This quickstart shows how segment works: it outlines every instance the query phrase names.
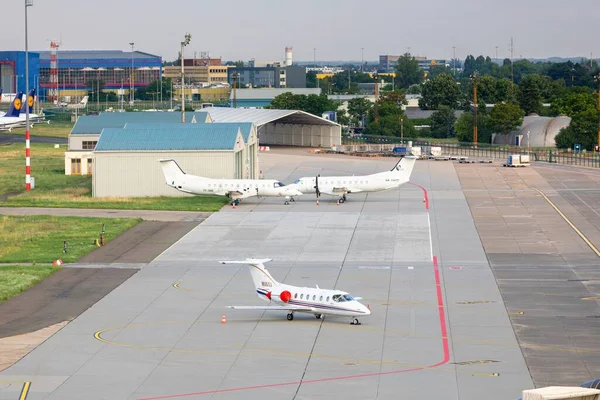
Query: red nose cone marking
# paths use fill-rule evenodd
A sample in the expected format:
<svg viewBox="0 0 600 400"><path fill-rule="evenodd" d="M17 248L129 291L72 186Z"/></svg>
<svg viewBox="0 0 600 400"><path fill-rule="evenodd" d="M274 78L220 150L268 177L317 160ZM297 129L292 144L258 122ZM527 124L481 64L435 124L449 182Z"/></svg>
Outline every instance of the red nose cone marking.
<svg viewBox="0 0 600 400"><path fill-rule="evenodd" d="M291 294L290 292L286 290L281 293L280 296L281 301L285 302L286 304L291 298Z"/></svg>
<svg viewBox="0 0 600 400"><path fill-rule="evenodd" d="M271 299L271 292L267 292L266 295L267 298L270 299Z"/></svg>

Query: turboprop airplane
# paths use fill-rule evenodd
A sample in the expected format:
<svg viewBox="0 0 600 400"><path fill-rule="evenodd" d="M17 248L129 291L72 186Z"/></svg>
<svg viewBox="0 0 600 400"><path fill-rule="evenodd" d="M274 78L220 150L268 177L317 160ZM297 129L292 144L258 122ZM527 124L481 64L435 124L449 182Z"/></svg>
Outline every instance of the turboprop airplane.
<svg viewBox="0 0 600 400"><path fill-rule="evenodd" d="M162 169L167 185L183 192L198 195L207 195L211 194L216 195L226 196L232 199L231 204L236 205L243 199L255 196L260 197L285 197L284 205L288 205L290 200L295 202L294 197L303 195L295 187L287 186L276 180L270 180L262 179L258 180L246 179L214 179L186 174L173 159L160 159Z"/></svg>
<svg viewBox="0 0 600 400"><path fill-rule="evenodd" d="M287 311L287 319L291 321L294 317L294 313L298 312L314 314L317 319L321 319L325 315L351 317L351 325L361 325L357 317L370 315L370 309L359 302L362 298L358 297L354 298L346 292L338 290L322 289L317 286L313 288L293 286L277 282L262 264L273 260L269 259L247 259L243 261L221 261L222 264L248 264L258 298L267 301L270 305L260 306L227 306L228 308L244 310Z"/></svg>
<svg viewBox="0 0 600 400"><path fill-rule="evenodd" d="M340 176L322 177L318 175L315 177L304 177L297 180L289 186L293 186L298 190L305 194L310 193L316 193L317 201L321 194L326 194L332 196L340 196L339 202L342 203L346 201L346 194L365 192L376 192L388 190L395 188L409 181L417 157L413 156L405 156L389 171L363 176Z"/></svg>

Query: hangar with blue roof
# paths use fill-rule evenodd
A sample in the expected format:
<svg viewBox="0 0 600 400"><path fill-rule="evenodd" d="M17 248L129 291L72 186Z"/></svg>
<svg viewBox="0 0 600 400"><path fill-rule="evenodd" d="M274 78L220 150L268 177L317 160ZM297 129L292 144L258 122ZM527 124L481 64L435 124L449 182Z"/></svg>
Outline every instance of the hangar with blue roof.
<svg viewBox="0 0 600 400"><path fill-rule="evenodd" d="M189 196L166 185L159 162L162 158L173 158L186 173L211 178L224 178L235 179L246 178L251 171L256 171L257 157L244 159L246 144L243 130L250 137L252 128L238 123L223 123L221 124L190 124L184 127L180 125L151 127L138 126L118 128L104 128L94 151L94 167L92 191L94 197Z"/></svg>

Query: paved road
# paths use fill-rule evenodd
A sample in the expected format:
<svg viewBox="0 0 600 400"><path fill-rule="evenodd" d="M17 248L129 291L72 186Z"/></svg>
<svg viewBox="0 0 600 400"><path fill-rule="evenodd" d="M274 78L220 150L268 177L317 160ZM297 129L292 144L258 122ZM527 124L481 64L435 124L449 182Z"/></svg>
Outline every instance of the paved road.
<svg viewBox="0 0 600 400"><path fill-rule="evenodd" d="M31 142L34 143L64 144L67 144L68 142L67 138L48 137L40 136L31 136ZM8 134L6 133L0 132L0 144L15 143L25 143L25 136L23 135Z"/></svg>
<svg viewBox="0 0 600 400"><path fill-rule="evenodd" d="M0 215L42 215L65 216L112 218L141 218L146 221L179 221L190 222L195 221L200 222L207 218L211 213L207 212L164 211L138 210L86 209L68 208L6 207L0 207Z"/></svg>

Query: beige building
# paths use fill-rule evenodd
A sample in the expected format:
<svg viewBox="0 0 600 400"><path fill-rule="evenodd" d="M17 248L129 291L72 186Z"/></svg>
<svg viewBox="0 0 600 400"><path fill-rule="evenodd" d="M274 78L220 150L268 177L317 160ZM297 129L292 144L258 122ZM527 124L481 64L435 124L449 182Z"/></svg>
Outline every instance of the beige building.
<svg viewBox="0 0 600 400"><path fill-rule="evenodd" d="M242 124L198 124L194 126L184 126L173 124L169 127L149 128L108 128L103 131L94 154L94 167L92 191L94 197L190 196L167 185L159 163L160 159L174 159L185 173L209 178L244 179L253 171L257 171L257 152L249 147L243 136L256 137L255 127L252 133Z"/></svg>
<svg viewBox="0 0 600 400"><path fill-rule="evenodd" d="M210 85L221 83L227 83L227 73L229 66L212 66L209 65L205 66L184 66L184 69L186 84L191 83L202 83ZM163 69L163 77L170 78L175 82L180 82L181 78L181 66L165 66Z"/></svg>

